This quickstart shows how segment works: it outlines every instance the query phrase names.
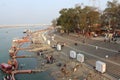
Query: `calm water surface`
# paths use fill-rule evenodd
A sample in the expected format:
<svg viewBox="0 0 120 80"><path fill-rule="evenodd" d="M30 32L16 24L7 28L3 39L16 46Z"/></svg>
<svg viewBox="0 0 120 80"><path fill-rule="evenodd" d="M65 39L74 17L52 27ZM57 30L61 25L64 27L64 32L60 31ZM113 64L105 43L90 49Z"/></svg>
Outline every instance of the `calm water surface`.
<svg viewBox="0 0 120 80"><path fill-rule="evenodd" d="M23 32L25 29L29 29L34 31L35 30L39 30L47 27L31 27L25 28L27 27L22 27L20 28L1 28L0 31L0 63L7 63L8 59L10 58L9 55L8 50L10 49L12 40L13 39L17 37L22 37L24 36ZM49 75L49 73L47 72L42 72L42 73L26 74L17 74L16 76L16 80L53 80ZM35 58L23 58L21 59L17 59L20 65L23 64L21 65L25 64L24 65L23 69L35 69L35 67L37 64L37 62ZM19 51L19 53L17 54L22 55L29 55L34 54L29 52L23 51ZM5 75L1 70L0 73L0 80L3 80L2 78L4 77L2 76L6 76Z"/></svg>

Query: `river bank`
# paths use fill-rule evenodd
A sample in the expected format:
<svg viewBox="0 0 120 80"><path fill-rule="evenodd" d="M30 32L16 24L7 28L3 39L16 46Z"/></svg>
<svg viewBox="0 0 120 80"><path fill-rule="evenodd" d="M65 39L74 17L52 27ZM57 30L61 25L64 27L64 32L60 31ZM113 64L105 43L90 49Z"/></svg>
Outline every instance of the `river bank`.
<svg viewBox="0 0 120 80"><path fill-rule="evenodd" d="M52 48L53 45L57 44L57 42L62 43L63 43L63 42L59 40L55 37L55 42L53 39L52 41L52 36L56 35L52 33L49 32L53 31L49 29L49 30L42 31L38 31L32 34L32 39L34 40L32 44L29 46L34 47L28 51L32 51L35 52L36 60L37 58L37 67L38 69L42 69L46 71L50 71L50 76L51 76L56 80L78 80L82 79L81 80L85 79L90 80L112 80L106 77L101 75L101 74L90 68L90 66L83 63L78 62L75 60L69 58L69 53L70 49L68 49L65 45L63 46L61 51L59 51L55 48ZM54 60L51 64L51 62L47 62L51 56L52 56ZM46 40L44 40L42 36L43 35L43 33L46 38ZM47 43L48 40L50 40L50 44Z"/></svg>

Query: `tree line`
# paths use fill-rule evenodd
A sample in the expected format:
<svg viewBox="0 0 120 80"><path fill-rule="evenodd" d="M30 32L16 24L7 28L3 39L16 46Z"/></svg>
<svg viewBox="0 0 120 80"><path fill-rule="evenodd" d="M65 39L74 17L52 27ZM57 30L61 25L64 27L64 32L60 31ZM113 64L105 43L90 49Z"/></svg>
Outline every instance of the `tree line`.
<svg viewBox="0 0 120 80"><path fill-rule="evenodd" d="M52 23L55 28L56 24L57 26L61 26L62 30L63 30L69 33L69 32L80 31L93 31L99 28L106 26L111 27L113 29L120 28L120 5L117 0L113 0L112 2L110 1L107 2L107 6L104 11L100 12L99 10L94 7L89 6L81 7L81 5L77 5L73 8L65 8L59 11L60 15L57 19L53 20Z"/></svg>

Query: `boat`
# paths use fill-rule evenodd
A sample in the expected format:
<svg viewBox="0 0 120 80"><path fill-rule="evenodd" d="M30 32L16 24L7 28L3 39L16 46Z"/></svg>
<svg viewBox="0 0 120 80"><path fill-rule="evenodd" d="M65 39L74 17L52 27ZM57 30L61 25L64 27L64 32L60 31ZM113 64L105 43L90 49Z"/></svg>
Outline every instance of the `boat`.
<svg viewBox="0 0 120 80"><path fill-rule="evenodd" d="M16 59L11 59L13 60L8 60L8 64L6 63L1 63L0 65L0 69L4 72L9 74L13 71L18 69L18 63Z"/></svg>
<svg viewBox="0 0 120 80"><path fill-rule="evenodd" d="M0 68L3 72L7 73L11 73L12 71L12 65L10 65L6 63L2 63L0 64Z"/></svg>
<svg viewBox="0 0 120 80"><path fill-rule="evenodd" d="M25 29L23 32L24 33L26 33L28 30Z"/></svg>
<svg viewBox="0 0 120 80"><path fill-rule="evenodd" d="M11 57L15 56L17 53L18 52L17 47L14 46L10 48L9 53Z"/></svg>
<svg viewBox="0 0 120 80"><path fill-rule="evenodd" d="M18 63L16 59L11 59L13 60L8 60L8 64L11 65L12 65L12 70L17 70L18 68Z"/></svg>
<svg viewBox="0 0 120 80"><path fill-rule="evenodd" d="M30 41L28 37L24 37L21 39L14 39L13 42L21 43L28 42Z"/></svg>
<svg viewBox="0 0 120 80"><path fill-rule="evenodd" d="M30 33L33 32L29 29L26 29L22 32L25 33Z"/></svg>

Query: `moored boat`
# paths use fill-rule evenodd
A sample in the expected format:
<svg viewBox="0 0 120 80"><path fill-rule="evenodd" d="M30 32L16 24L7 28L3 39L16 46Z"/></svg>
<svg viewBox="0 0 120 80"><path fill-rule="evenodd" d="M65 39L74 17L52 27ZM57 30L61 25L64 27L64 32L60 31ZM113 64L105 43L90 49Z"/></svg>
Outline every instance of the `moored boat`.
<svg viewBox="0 0 120 80"><path fill-rule="evenodd" d="M21 43L28 42L30 41L28 37L24 37L21 39L14 39L13 42Z"/></svg>
<svg viewBox="0 0 120 80"><path fill-rule="evenodd" d="M1 63L0 66L0 68L3 72L7 73L11 73L12 71L12 65L10 65L5 63Z"/></svg>

